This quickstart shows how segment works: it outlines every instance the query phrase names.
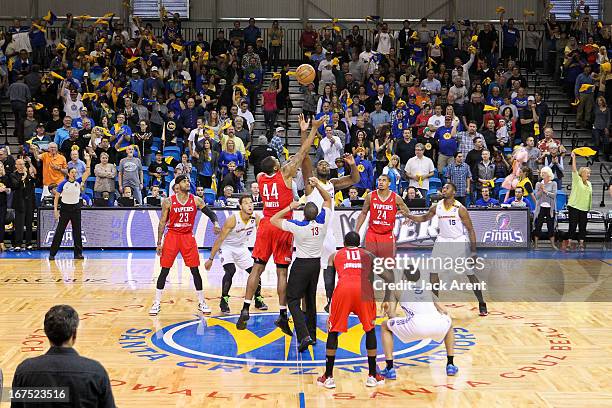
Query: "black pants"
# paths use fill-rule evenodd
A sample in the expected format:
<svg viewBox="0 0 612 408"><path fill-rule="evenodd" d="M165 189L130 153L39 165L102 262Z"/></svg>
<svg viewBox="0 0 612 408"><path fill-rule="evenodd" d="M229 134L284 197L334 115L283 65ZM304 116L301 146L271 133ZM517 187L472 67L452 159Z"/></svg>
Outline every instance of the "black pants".
<svg viewBox="0 0 612 408"><path fill-rule="evenodd" d="M535 72L536 68L536 61L537 49L527 48L525 50L526 53L527 67L528 72L532 73Z"/></svg>
<svg viewBox="0 0 612 408"><path fill-rule="evenodd" d="M24 208L19 211L15 210L14 232L12 245L15 247L23 245L31 245L33 233L32 234L33 226L33 216L34 210L33 205L27 203Z"/></svg>
<svg viewBox="0 0 612 408"><path fill-rule="evenodd" d="M15 131L14 135L18 138L19 144L23 144L25 140L24 135L24 123L26 111L26 103L19 101L11 101L11 108L14 115L15 125Z"/></svg>
<svg viewBox="0 0 612 408"><path fill-rule="evenodd" d="M569 221L569 225L567 235L567 239L571 239L575 240L584 241L586 236L587 228L587 220L588 212L580 210L570 206L567 206L568 210ZM576 234L577 227L579 232Z"/></svg>
<svg viewBox="0 0 612 408"><path fill-rule="evenodd" d="M4 240L5 230L5 223L7 211L7 207L5 202L4 204L0 204L0 244L2 244Z"/></svg>
<svg viewBox="0 0 612 408"><path fill-rule="evenodd" d="M549 239L554 237L554 229L555 213L553 209L549 208L541 207L537 217L535 221L534 231L533 233L535 237L540 238L547 238ZM545 237L542 236L542 227L545 222L547 226L547 236Z"/></svg>
<svg viewBox="0 0 612 408"><path fill-rule="evenodd" d="M60 217L54 236L50 250L50 256L55 256L59 250L68 222L70 222L72 226L72 233L74 245L74 256L82 256L83 248L81 230L81 211L80 204L62 204L60 210Z"/></svg>
<svg viewBox="0 0 612 408"><path fill-rule="evenodd" d="M293 318L296 332L299 341L309 335L314 341L316 338L316 293L319 276L320 266L320 258L296 258L291 266L287 288L287 295L288 307ZM302 311L299 304L304 297L306 310Z"/></svg>

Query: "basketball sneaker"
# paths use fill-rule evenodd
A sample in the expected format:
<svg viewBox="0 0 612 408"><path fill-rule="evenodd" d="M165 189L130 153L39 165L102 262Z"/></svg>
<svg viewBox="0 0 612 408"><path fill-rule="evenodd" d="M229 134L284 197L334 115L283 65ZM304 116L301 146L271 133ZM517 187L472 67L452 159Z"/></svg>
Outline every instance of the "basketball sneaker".
<svg viewBox="0 0 612 408"><path fill-rule="evenodd" d="M452 364L448 364L446 367L446 372L448 376L455 376L459 370L460 369L456 366Z"/></svg>
<svg viewBox="0 0 612 408"><path fill-rule="evenodd" d="M264 303L263 298L262 296L257 296L255 299L255 308L263 311L268 310L268 306Z"/></svg>
<svg viewBox="0 0 612 408"><path fill-rule="evenodd" d="M386 380L396 380L396 369L394 368L389 369L385 367L384 369L380 371L380 375L382 375L385 379Z"/></svg>
<svg viewBox="0 0 612 408"><path fill-rule="evenodd" d="M488 315L488 311L487 308L486 303L479 303L479 315L482 316L486 316Z"/></svg>
<svg viewBox="0 0 612 408"><path fill-rule="evenodd" d="M325 375L321 375L323 376L317 378L317 384L324 387L328 389L332 389L336 388L336 385L333 377L326 377Z"/></svg>
<svg viewBox="0 0 612 408"><path fill-rule="evenodd" d="M293 333L289 325L289 321L287 317L279 316L279 318L274 322L276 326L280 328L282 332L291 337L293 336Z"/></svg>
<svg viewBox="0 0 612 408"><path fill-rule="evenodd" d="M209 306L207 305L205 301L198 303L198 311L199 311L204 314L211 314L211 310Z"/></svg>
<svg viewBox="0 0 612 408"><path fill-rule="evenodd" d="M385 381L385 377L384 377L380 374L377 373L375 376L368 376L367 381L366 379L365 385L368 387L375 387L379 385L384 385Z"/></svg>
<svg viewBox="0 0 612 408"><path fill-rule="evenodd" d="M238 330L242 330L246 329L247 324L246 323L249 319L250 318L248 309L242 309L239 317L236 323L236 327Z"/></svg>
<svg viewBox="0 0 612 408"><path fill-rule="evenodd" d="M155 302L152 306L149 311L149 315L151 316L155 316L159 314L161 307L159 302Z"/></svg>
<svg viewBox="0 0 612 408"><path fill-rule="evenodd" d="M229 303L228 305L229 300L229 296L223 296L220 301L220 308L221 312L225 314L229 314L230 312Z"/></svg>

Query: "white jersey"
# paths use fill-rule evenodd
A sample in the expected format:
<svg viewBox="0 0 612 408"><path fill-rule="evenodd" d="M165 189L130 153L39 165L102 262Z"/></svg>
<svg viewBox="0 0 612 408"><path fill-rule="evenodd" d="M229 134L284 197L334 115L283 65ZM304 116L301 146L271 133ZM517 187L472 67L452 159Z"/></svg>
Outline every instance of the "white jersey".
<svg viewBox="0 0 612 408"><path fill-rule="evenodd" d="M310 195L306 196L306 202L311 202L315 204L320 212L323 207L323 202L324 202L323 198L317 188L313 188L313 190ZM324 183L320 181L319 183L323 188L330 196L333 204L335 195L335 189L334 184L330 182ZM333 206L329 210L332 215L333 213Z"/></svg>
<svg viewBox="0 0 612 408"><path fill-rule="evenodd" d="M403 291L399 304L407 316L412 314L414 315L418 314L423 315L439 313L435 307L433 300L432 292L428 290L418 289L422 281L416 282L417 287L416 289Z"/></svg>
<svg viewBox="0 0 612 408"><path fill-rule="evenodd" d="M464 225L459 215L459 209L464 206L459 202L455 200L454 204L448 210L444 204L444 200L441 200L436 206L436 214L438 218L439 233L437 240L445 241L443 240L455 240L466 236Z"/></svg>
<svg viewBox="0 0 612 408"><path fill-rule="evenodd" d="M236 220L235 225L229 233L221 245L221 248L225 248L229 247L234 248L240 248L245 247L249 236L256 233L256 220L255 216L252 216L246 220L243 220L239 213L232 215Z"/></svg>

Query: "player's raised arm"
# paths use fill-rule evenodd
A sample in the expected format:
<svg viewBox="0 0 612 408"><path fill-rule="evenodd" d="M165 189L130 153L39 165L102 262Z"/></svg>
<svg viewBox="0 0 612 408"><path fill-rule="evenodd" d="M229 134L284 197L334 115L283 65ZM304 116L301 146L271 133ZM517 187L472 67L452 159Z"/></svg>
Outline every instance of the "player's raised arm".
<svg viewBox="0 0 612 408"><path fill-rule="evenodd" d="M356 231L358 234L368 214L370 208L371 194L370 192L366 197L363 205L362 210L357 219L356 227Z"/></svg>
<svg viewBox="0 0 612 408"><path fill-rule="evenodd" d="M462 206L459 210L459 215L462 222L467 230L470 241L470 247L472 254L475 254L477 250L476 245L476 236L474 228L470 217L468 212L466 208Z"/></svg>
<svg viewBox="0 0 612 408"><path fill-rule="evenodd" d="M308 136L305 140L302 138L300 147L297 153L286 163L282 166L281 170L285 178L292 178L296 175L297 170L303 162L304 158L311 148L313 144L315 138L317 134L317 129L323 122L323 120L312 120L312 127ZM304 125L300 122L300 129Z"/></svg>
<svg viewBox="0 0 612 408"><path fill-rule="evenodd" d="M196 205L198 209L200 209L203 214L207 216L214 225L214 233L219 234L221 230L216 213L208 206L206 204L203 199L199 197L195 197Z"/></svg>
<svg viewBox="0 0 612 408"><path fill-rule="evenodd" d="M356 165L354 156L348 153L343 156L345 163L349 165L351 171L350 175L346 175L342 177L330 180L336 190L341 190L356 184L360 181L360 175Z"/></svg>
<svg viewBox="0 0 612 408"><path fill-rule="evenodd" d="M430 208L428 212L422 215L417 215L410 213L406 217L412 220L412 221L419 222L425 222L431 220L436 214L436 206L435 204L430 207Z"/></svg>
<svg viewBox="0 0 612 408"><path fill-rule="evenodd" d="M305 188L304 192L307 196L311 194L313 190L312 186L310 186L308 182L309 178L313 176L313 165L311 159L307 153L303 159L301 167L304 184ZM301 143L303 144L307 138L308 134L308 128L310 124L310 120L306 121L303 116L303 114L300 114L298 120L299 120L301 136Z"/></svg>
<svg viewBox="0 0 612 408"><path fill-rule="evenodd" d="M283 226L284 216L289 212L295 209L300 206L299 202L294 201L290 203L290 205L281 210L275 214L274 214L270 220L270 223L276 227L282 230L283 230Z"/></svg>
<svg viewBox="0 0 612 408"><path fill-rule="evenodd" d="M317 189L321 195L324 201L322 207L327 208L332 208L332 198L328 192L323 188L316 177L310 177L312 178L308 179L308 184L312 187Z"/></svg>
<svg viewBox="0 0 612 408"><path fill-rule="evenodd" d="M170 198L164 198L161 203L162 208L162 212L158 226L158 231L157 246L156 250L158 255L161 255L162 245L162 241L165 228L168 220L169 212L171 206L171 202Z"/></svg>
<svg viewBox="0 0 612 408"><path fill-rule="evenodd" d="M213 260L215 256L219 250L221 245L224 241L231 230L235 227L236 223L236 216L235 214L227 218L221 231L219 235L215 241L212 248L211 247L210 255L204 266L206 270L210 270Z"/></svg>

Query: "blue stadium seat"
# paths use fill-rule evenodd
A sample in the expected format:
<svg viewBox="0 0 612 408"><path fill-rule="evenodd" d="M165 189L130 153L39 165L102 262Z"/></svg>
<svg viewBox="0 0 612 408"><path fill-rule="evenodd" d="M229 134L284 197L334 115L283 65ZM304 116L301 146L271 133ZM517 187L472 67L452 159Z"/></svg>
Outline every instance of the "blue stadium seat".
<svg viewBox="0 0 612 408"><path fill-rule="evenodd" d="M512 154L512 148L510 147L505 147L503 151L505 156L506 155Z"/></svg>
<svg viewBox="0 0 612 408"><path fill-rule="evenodd" d="M426 199L426 203L428 207L431 205L431 196L437 194L438 194L438 190L432 189L430 189L427 193Z"/></svg>
<svg viewBox="0 0 612 408"><path fill-rule="evenodd" d="M502 204L505 200L504 199L506 194L508 191L507 189L503 188L502 188L499 190L498 199Z"/></svg>
<svg viewBox="0 0 612 408"><path fill-rule="evenodd" d="M191 172L190 175L190 177L192 185L197 185L198 177L198 170L194 167Z"/></svg>
<svg viewBox="0 0 612 408"><path fill-rule="evenodd" d="M567 196L566 192L561 190L561 191L558 190L556 194L556 211L560 211L564 209L567 203Z"/></svg>
<svg viewBox="0 0 612 408"><path fill-rule="evenodd" d="M211 205L213 205L216 198L216 194L215 191L209 188L205 188L207 189L204 189L204 197L206 204Z"/></svg>
<svg viewBox="0 0 612 408"><path fill-rule="evenodd" d="M91 176L87 178L86 183L86 188L92 189L94 188L95 180L96 182L96 177Z"/></svg>
<svg viewBox="0 0 612 408"><path fill-rule="evenodd" d="M38 207L40 206L43 190L42 188L35 188L35 195L36 207Z"/></svg>
<svg viewBox="0 0 612 408"><path fill-rule="evenodd" d="M429 186L430 190L433 189L438 189L442 187L442 183L440 179L441 178L433 177L429 179Z"/></svg>
<svg viewBox="0 0 612 408"><path fill-rule="evenodd" d="M168 183L170 183L174 178L174 174L173 172L169 172L165 177L165 181Z"/></svg>
<svg viewBox="0 0 612 408"><path fill-rule="evenodd" d="M148 171L144 171L143 169L143 181L145 188L148 188L150 181L150 177L148 173Z"/></svg>
<svg viewBox="0 0 612 408"><path fill-rule="evenodd" d="M409 185L409 181L402 180L401 182L400 180L400 192L402 193L407 189Z"/></svg>
<svg viewBox="0 0 612 408"><path fill-rule="evenodd" d="M175 160L180 162L181 158L181 151L180 147L176 146L170 146L164 148L163 153L164 156L170 156L174 158Z"/></svg>
<svg viewBox="0 0 612 408"><path fill-rule="evenodd" d="M89 188L85 188L84 193L84 194L88 195L93 201L94 196L94 192L93 189Z"/></svg>

